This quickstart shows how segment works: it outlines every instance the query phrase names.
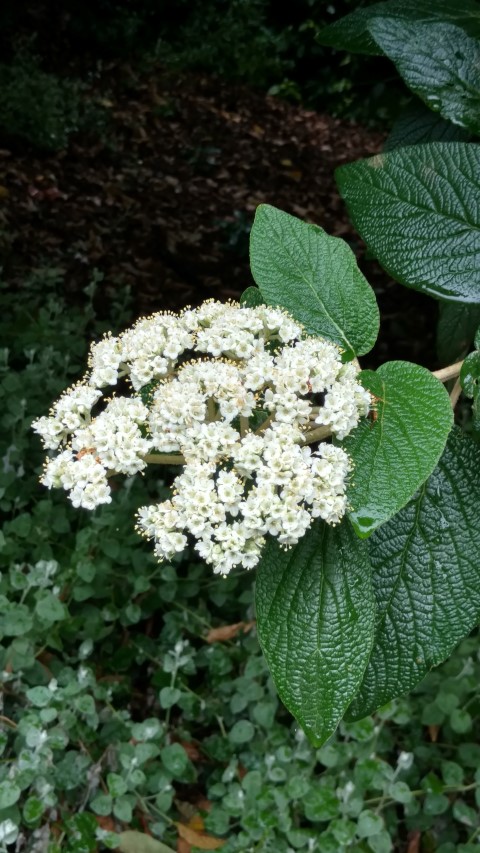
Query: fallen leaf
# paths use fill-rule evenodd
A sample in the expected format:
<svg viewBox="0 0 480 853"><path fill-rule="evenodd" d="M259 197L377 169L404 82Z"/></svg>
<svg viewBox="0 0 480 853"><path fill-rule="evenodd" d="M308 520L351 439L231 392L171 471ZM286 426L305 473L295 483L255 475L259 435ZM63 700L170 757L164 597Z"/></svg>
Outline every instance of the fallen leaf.
<svg viewBox="0 0 480 853"><path fill-rule="evenodd" d="M300 170L292 170L286 172L286 175L290 177L297 182L301 181L303 174Z"/></svg>
<svg viewBox="0 0 480 853"><path fill-rule="evenodd" d="M440 730L440 726L436 725L428 725L428 730L431 742L435 743L437 741L439 732Z"/></svg>
<svg viewBox="0 0 480 853"><path fill-rule="evenodd" d="M420 831L416 830L409 837L409 845L408 843L407 853L419 853L420 847L421 835Z"/></svg>
<svg viewBox="0 0 480 853"><path fill-rule="evenodd" d="M110 832L114 832L116 831L115 827L115 823L111 816L104 816L96 815L96 820L99 827L103 830Z"/></svg>
<svg viewBox="0 0 480 853"><path fill-rule="evenodd" d="M189 758L192 762L201 761L203 757L200 751L197 746L193 743L188 741L180 740L179 742L184 749L187 754Z"/></svg>
<svg viewBox="0 0 480 853"><path fill-rule="evenodd" d="M120 842L118 849L122 853L176 853L172 848L153 838L143 833L133 830L129 830L119 834Z"/></svg>
<svg viewBox="0 0 480 853"><path fill-rule="evenodd" d="M180 823L176 823L176 824L180 837L186 841L191 845L203 850L216 850L223 846L226 842L225 840L204 834L198 832L190 827ZM145 853L150 853L149 851L145 851Z"/></svg>
<svg viewBox="0 0 480 853"><path fill-rule="evenodd" d="M248 622L241 622L212 629L208 633L205 638L206 642L210 644L216 642L229 640L236 636L241 630L245 633L251 630L255 624L255 620Z"/></svg>

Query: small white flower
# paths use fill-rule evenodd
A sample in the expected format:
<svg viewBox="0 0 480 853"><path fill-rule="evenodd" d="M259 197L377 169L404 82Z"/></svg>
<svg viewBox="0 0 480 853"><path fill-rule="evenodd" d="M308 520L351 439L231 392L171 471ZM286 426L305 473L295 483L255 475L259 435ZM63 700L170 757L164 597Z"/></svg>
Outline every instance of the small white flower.
<svg viewBox="0 0 480 853"><path fill-rule="evenodd" d="M226 574L235 566L255 567L268 534L287 547L295 545L317 517L336 525L346 512L346 485L351 465L345 451L317 438L320 433L344 438L368 411L372 399L358 382L355 365L342 363L342 351L334 344L311 336L282 309L265 306L244 309L236 303L209 302L176 315L159 313L140 320L118 337L108 336L92 346L89 361L90 371L83 382L61 395L49 417L37 419L33 428L56 455L46 461L42 482L48 487L64 487L74 506L92 509L111 500L108 478L114 472L131 476L143 470L152 454L173 454L185 465L176 478L171 499L139 509L137 529L154 542L155 554L163 561L182 551L193 536L195 550L219 573ZM117 384L119 377L127 377L136 393L104 399L99 388ZM316 441L316 449L306 446Z"/></svg>

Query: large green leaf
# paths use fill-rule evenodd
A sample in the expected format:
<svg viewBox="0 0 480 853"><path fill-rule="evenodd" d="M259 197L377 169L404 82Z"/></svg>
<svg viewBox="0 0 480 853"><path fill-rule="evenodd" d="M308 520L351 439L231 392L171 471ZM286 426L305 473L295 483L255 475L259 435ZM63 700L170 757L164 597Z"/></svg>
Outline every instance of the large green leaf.
<svg viewBox="0 0 480 853"><path fill-rule="evenodd" d="M480 42L470 37L460 28L446 23L422 23L377 17L369 25L370 32L384 52L395 64L398 71L410 89L416 94L435 112L457 124L478 133L480 129Z"/></svg>
<svg viewBox="0 0 480 853"><path fill-rule="evenodd" d="M320 227L306 223L269 205L259 205L250 236L250 254L252 274L265 300L270 304L285 308L313 334L332 340L344 348L350 358L368 352L375 343L379 326L379 315L374 292L358 268L354 254L343 240L327 235Z"/></svg>
<svg viewBox="0 0 480 853"><path fill-rule="evenodd" d="M359 537L367 536L402 508L434 469L442 453L453 422L453 417L449 398L442 384L427 370L417 365L400 361L384 363L376 372L364 371L360 374L361 382L377 397L375 422L363 421L341 444L352 458L355 468L349 490L350 518Z"/></svg>
<svg viewBox="0 0 480 853"><path fill-rule="evenodd" d="M257 571L256 592L257 624L260 642L282 701L297 719L314 745L320 745L331 735L357 691L372 647L374 623L374 611L367 543L360 542L346 523L336 528L317 522L291 551L282 550L275 539L268 542Z"/></svg>
<svg viewBox="0 0 480 853"><path fill-rule="evenodd" d="M455 428L451 433L444 453L434 473L403 510L375 533L370 542L374 589L377 605L376 638L362 686L348 713L350 718L360 718L399 695L406 693L422 679L429 669L447 658L455 646L478 623L480 616L480 529L478 512L480 503L480 447L461 431Z"/></svg>
<svg viewBox="0 0 480 853"><path fill-rule="evenodd" d="M396 148L438 141L466 141L469 136L468 132L449 121L434 113L419 100L415 99L399 116L384 144L384 151L390 151Z"/></svg>
<svg viewBox="0 0 480 853"><path fill-rule="evenodd" d="M473 339L480 322L480 305L474 305L462 303L451 303L441 302L440 307L440 315L437 327L437 352L441 363L447 365L465 356Z"/></svg>
<svg viewBox="0 0 480 853"><path fill-rule="evenodd" d="M355 226L371 251L390 274L403 284L441 298L469 302L480 302L480 146L472 143L439 142L399 149L339 168L336 172L338 185Z"/></svg>
<svg viewBox="0 0 480 853"><path fill-rule="evenodd" d="M434 0L389 0L389 2L381 2L363 8L359 8L322 30L317 39L322 44L356 53L381 54L382 51L371 36L369 26L376 17L388 17L393 20L417 21L426 23L439 22L450 22L460 27L472 36L480 38L480 10L476 0Z"/></svg>

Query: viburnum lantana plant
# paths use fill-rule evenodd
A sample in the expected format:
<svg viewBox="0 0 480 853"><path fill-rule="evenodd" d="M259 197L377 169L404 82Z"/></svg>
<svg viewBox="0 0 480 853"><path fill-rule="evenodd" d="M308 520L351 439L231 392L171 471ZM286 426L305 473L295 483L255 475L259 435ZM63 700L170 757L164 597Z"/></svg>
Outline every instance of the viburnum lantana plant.
<svg viewBox="0 0 480 853"><path fill-rule="evenodd" d="M49 452L41 481L48 487L64 487L74 505L88 509L112 501L110 479L119 473L131 477L151 465L178 466L169 499L137 509L137 530L152 540L159 561L167 561L190 546L219 574L255 567L258 636L280 695L315 744L325 742L344 715L355 720L410 688L476 624L480 595L475 585L480 544L474 521L477 505L466 503L465 494L479 494L480 451L471 439L453 429L452 401L443 384L460 374L461 361L434 374L417 364L390 361L374 371L361 369L358 359L371 350L378 334L379 314L375 296L347 243L272 207L263 204L257 211L251 235L251 267L257 286L246 289L239 303L206 302L198 308L151 315L116 337L110 335L92 345L88 371L81 382L62 395L49 414L33 423Z"/></svg>

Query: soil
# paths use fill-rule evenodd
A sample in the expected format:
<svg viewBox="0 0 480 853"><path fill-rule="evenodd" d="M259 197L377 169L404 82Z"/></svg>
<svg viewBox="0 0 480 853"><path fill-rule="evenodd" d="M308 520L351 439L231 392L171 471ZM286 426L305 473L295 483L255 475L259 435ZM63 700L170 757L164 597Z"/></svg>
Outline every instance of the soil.
<svg viewBox="0 0 480 853"><path fill-rule="evenodd" d="M432 301L393 282L374 262L365 260L361 242L352 227L334 184L335 167L381 151L383 136L354 124L309 111L255 91L197 74L173 74L157 67L136 71L128 63L114 63L103 69L90 86L90 98L101 121L86 134L73 136L67 150L42 156L4 142L0 151L0 249L3 255L3 280L20 291L33 270L44 267L62 270L70 299L77 299L94 274L100 281L100 302L107 304L112 292L127 285L131 288L134 315L198 304L206 298L236 298L252 281L248 263L248 235L257 205L265 201L347 240L358 256L360 266L377 293L382 313L382 332L373 352L362 363L373 367L390 358L404 358L435 367L433 340L435 313Z"/></svg>

